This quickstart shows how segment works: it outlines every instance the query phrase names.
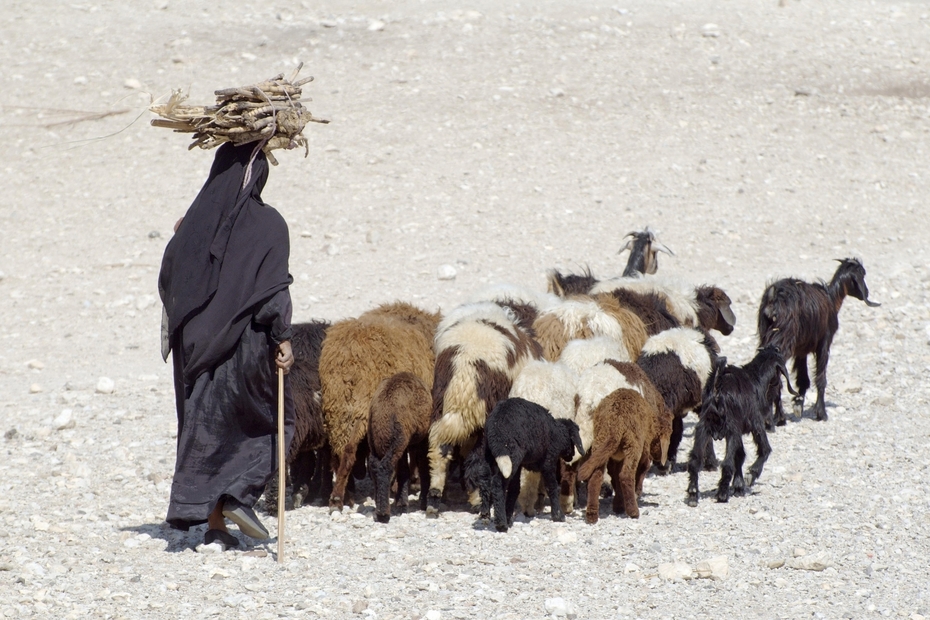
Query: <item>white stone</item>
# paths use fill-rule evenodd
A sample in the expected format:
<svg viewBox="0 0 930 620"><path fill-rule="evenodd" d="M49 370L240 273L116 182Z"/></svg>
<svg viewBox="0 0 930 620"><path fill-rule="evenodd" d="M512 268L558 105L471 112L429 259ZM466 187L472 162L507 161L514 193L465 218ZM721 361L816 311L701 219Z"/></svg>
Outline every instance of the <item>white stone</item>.
<svg viewBox="0 0 930 620"><path fill-rule="evenodd" d="M327 255L332 256L336 256L339 252L339 247L334 244L326 244L323 248Z"/></svg>
<svg viewBox="0 0 930 620"><path fill-rule="evenodd" d="M52 425L55 430L63 430L75 427L75 422L73 418L73 410L69 408L65 408L61 412L53 421Z"/></svg>
<svg viewBox="0 0 930 620"><path fill-rule="evenodd" d="M557 539L561 544L567 544L574 543L578 541L578 537L576 533L568 531L564 531L559 533Z"/></svg>
<svg viewBox="0 0 930 620"><path fill-rule="evenodd" d="M42 387L39 383L34 383L30 385L30 390L29 390L31 394L34 394L42 392Z"/></svg>
<svg viewBox="0 0 930 620"><path fill-rule="evenodd" d="M687 580L692 578L692 570L690 566L683 562L661 563L658 568L659 577L662 579L671 581L678 580Z"/></svg>
<svg viewBox="0 0 930 620"><path fill-rule="evenodd" d="M791 568L799 570L823 571L833 564L829 557L825 552L819 552L814 554L806 555L789 559L786 565Z"/></svg>
<svg viewBox="0 0 930 620"><path fill-rule="evenodd" d="M715 580L723 580L727 578L729 574L728 560L726 556L722 555L702 561L696 565L695 570L698 578L707 578Z"/></svg>
<svg viewBox="0 0 930 620"><path fill-rule="evenodd" d="M27 366L31 369L40 370L44 369L44 363L38 360L33 359L27 362Z"/></svg>
<svg viewBox="0 0 930 620"><path fill-rule="evenodd" d="M718 25L713 23L706 23L702 28L701 32L702 36L707 37L715 38L720 36L720 31Z"/></svg>
<svg viewBox="0 0 930 620"><path fill-rule="evenodd" d="M441 613L437 610L430 610L426 612L424 618L427 620L441 620Z"/></svg>
<svg viewBox="0 0 930 620"><path fill-rule="evenodd" d="M196 547L196 552L203 554L214 554L223 552L223 548L222 544L218 542L207 544L201 544Z"/></svg>
<svg viewBox="0 0 930 620"><path fill-rule="evenodd" d="M107 377L100 377L97 382L95 388L96 392L102 394L110 394L114 392L115 388L115 384L113 380Z"/></svg>
<svg viewBox="0 0 930 620"><path fill-rule="evenodd" d="M385 22L378 20L372 20L369 24L367 30L374 32L379 31L383 31L385 27Z"/></svg>
<svg viewBox="0 0 930 620"><path fill-rule="evenodd" d="M640 571L641 567L634 563L628 562L624 568L624 573L627 574Z"/></svg>
<svg viewBox="0 0 930 620"><path fill-rule="evenodd" d="M140 90L143 86L141 82L137 79L133 78L129 78L124 81L124 86L129 89Z"/></svg>
<svg viewBox="0 0 930 620"><path fill-rule="evenodd" d="M573 614L571 606L563 597L554 597L545 599L545 609L548 614L557 617L567 617Z"/></svg>
<svg viewBox="0 0 930 620"><path fill-rule="evenodd" d="M440 280L453 280L457 277L457 272L454 266L447 264L445 264L440 266L437 270L437 278Z"/></svg>

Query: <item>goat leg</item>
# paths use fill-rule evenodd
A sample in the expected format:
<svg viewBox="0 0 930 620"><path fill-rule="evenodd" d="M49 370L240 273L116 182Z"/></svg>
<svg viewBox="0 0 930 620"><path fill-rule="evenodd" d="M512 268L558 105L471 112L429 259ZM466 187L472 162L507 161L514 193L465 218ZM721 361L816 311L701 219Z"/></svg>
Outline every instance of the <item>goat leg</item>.
<svg viewBox="0 0 930 620"><path fill-rule="evenodd" d="M623 497L620 491L620 462L612 459L607 462L607 471L614 493L612 504L612 509L615 514L622 514L626 511L623 502Z"/></svg>
<svg viewBox="0 0 930 620"><path fill-rule="evenodd" d="M763 430L757 430L752 433L754 442L756 446L757 458L750 467L746 480L746 484L747 488L752 486L755 481L760 477L765 463L769 457L772 450L766 434Z"/></svg>
<svg viewBox="0 0 930 620"><path fill-rule="evenodd" d="M699 499L699 472L704 459L703 450L710 438L709 434L706 431L703 421L699 421L694 430L694 443L689 458L688 466L689 482L687 493L687 504L692 507L697 507Z"/></svg>
<svg viewBox="0 0 930 620"><path fill-rule="evenodd" d="M639 460L627 457L624 460L621 466L619 475L620 485L617 493L621 495L625 511L629 518L639 518L639 510L637 498L635 490L636 486L636 473Z"/></svg>
<svg viewBox="0 0 930 620"><path fill-rule="evenodd" d="M737 450L734 457L734 476L732 486L732 494L735 496L743 496L748 488L744 480L743 473L743 466L746 456L745 447L743 446L741 440L741 444Z"/></svg>
<svg viewBox="0 0 930 620"><path fill-rule="evenodd" d="M575 506L575 490L577 475L577 465L567 465L563 468L559 498L563 514L572 514Z"/></svg>
<svg viewBox="0 0 930 620"><path fill-rule="evenodd" d="M819 421L826 421L828 417L825 406L825 390L827 382L827 378L826 371L829 358L829 351L832 339L827 338L820 348L816 355L816 375L815 379L817 391L817 399L814 406L815 417Z"/></svg>
<svg viewBox="0 0 930 620"><path fill-rule="evenodd" d="M727 502L730 494L730 487L733 477L735 456L738 448L742 446L742 440L738 431L729 433L726 437L726 454L724 460L721 465L721 475L716 496L716 500L721 503Z"/></svg>

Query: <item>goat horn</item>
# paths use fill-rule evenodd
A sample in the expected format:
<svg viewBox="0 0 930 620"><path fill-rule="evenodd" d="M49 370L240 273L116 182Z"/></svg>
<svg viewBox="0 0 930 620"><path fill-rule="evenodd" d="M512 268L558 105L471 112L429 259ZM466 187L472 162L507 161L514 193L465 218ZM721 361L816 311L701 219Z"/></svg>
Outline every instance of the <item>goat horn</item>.
<svg viewBox="0 0 930 620"><path fill-rule="evenodd" d="M864 301L868 307L877 307L881 306L881 303L872 301L868 299L865 299Z"/></svg>
<svg viewBox="0 0 930 620"><path fill-rule="evenodd" d="M653 251L666 253L671 256L675 256L674 252L672 251L666 246L655 239L651 242L651 246Z"/></svg>
<svg viewBox="0 0 930 620"><path fill-rule="evenodd" d="M634 233L627 234L627 237L632 237L626 243L625 245L618 250L617 255L631 248L635 241L635 237L633 237Z"/></svg>

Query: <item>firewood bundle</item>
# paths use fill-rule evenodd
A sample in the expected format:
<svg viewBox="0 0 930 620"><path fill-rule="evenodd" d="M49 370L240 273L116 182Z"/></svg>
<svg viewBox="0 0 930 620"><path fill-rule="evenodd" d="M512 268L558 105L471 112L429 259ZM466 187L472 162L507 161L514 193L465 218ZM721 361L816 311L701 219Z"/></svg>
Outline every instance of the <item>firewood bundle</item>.
<svg viewBox="0 0 930 620"><path fill-rule="evenodd" d="M277 149L292 149L302 145L308 153L308 143L302 132L307 122L326 123L330 121L314 117L300 102L302 86L312 81L313 76L296 80L302 66L302 62L287 80L282 73L258 84L215 91L216 106L193 106L185 104L187 97L179 90L174 91L167 102L150 106L150 110L161 117L151 120L152 126L168 128L181 133L192 133L194 139L188 148L212 149L227 141L239 144L264 140L263 149L271 164L278 165L271 151Z"/></svg>

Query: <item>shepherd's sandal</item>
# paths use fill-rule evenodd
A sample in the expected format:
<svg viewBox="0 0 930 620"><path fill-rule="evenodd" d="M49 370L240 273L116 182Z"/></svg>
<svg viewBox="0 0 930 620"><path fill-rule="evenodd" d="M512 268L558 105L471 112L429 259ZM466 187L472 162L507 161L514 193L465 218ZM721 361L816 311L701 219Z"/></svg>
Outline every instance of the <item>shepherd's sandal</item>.
<svg viewBox="0 0 930 620"><path fill-rule="evenodd" d="M267 539L271 536L268 531L251 508L242 504L231 498L224 501L223 515L235 523L239 528L241 532L252 538L262 540Z"/></svg>
<svg viewBox="0 0 930 620"><path fill-rule="evenodd" d="M221 545L224 551L230 548L234 548L239 546L239 541L236 537L229 533L221 530L211 529L206 532L204 538L204 544L211 544L216 543Z"/></svg>

